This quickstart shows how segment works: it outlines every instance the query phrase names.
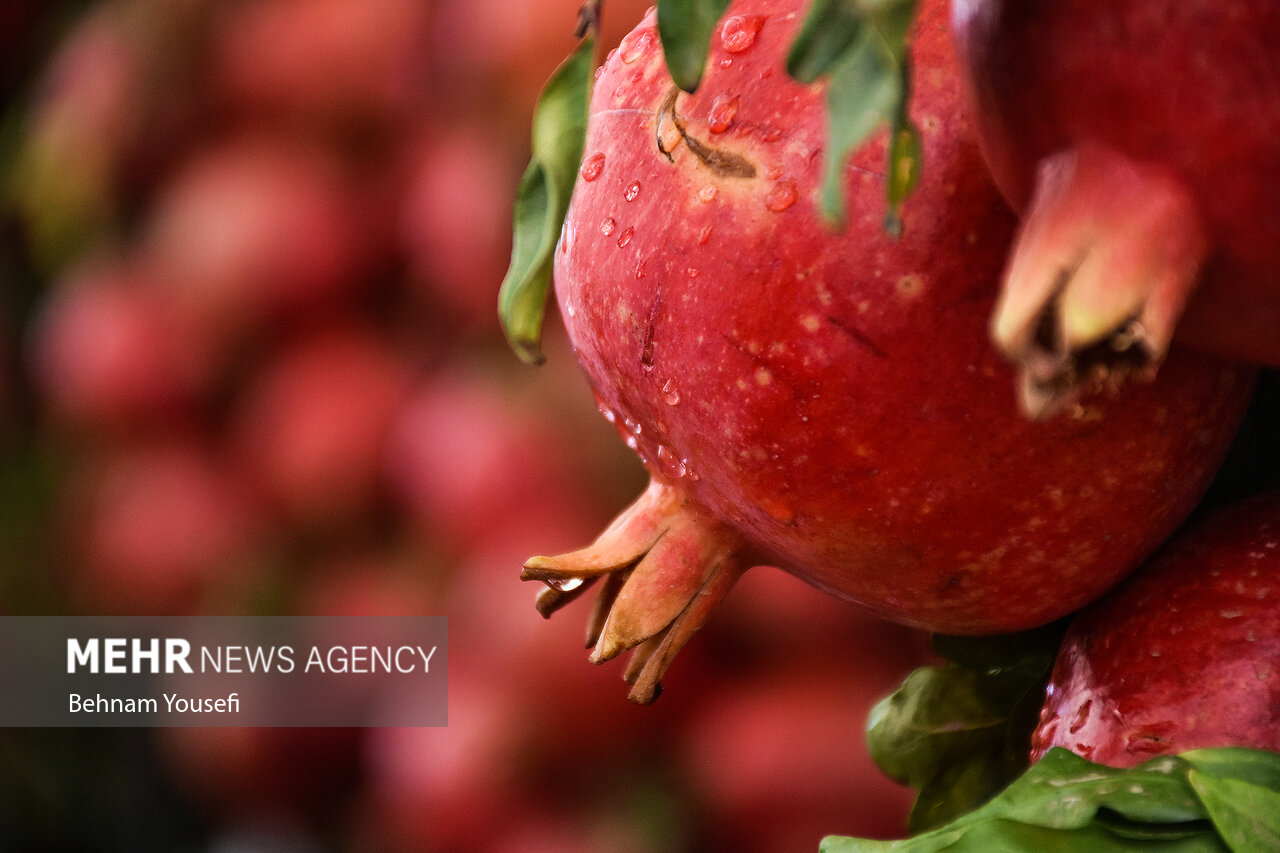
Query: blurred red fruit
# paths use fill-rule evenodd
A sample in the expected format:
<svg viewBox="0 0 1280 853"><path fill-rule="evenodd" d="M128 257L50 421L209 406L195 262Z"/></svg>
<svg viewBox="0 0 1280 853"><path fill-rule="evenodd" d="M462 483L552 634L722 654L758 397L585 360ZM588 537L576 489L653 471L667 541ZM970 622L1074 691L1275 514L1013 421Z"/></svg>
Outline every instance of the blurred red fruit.
<svg viewBox="0 0 1280 853"><path fill-rule="evenodd" d="M207 346L196 329L185 326L156 288L146 281L146 273L115 265L73 273L54 288L29 332L33 376L57 415L82 427L128 427L142 421L156 422L182 412L194 403L214 368Z"/></svg>
<svg viewBox="0 0 1280 853"><path fill-rule="evenodd" d="M426 143L411 165L398 228L409 260L413 284L423 289L427 299L463 318L470 325L490 331L497 329L496 290L503 277L511 248L511 201L519 176L519 165L513 160L510 143L490 128L475 127L457 129L443 138Z"/></svg>
<svg viewBox="0 0 1280 853"><path fill-rule="evenodd" d="M237 585L237 570L243 569L263 531L243 490L207 452L193 443L178 442L165 446L117 452L91 486L82 535L83 573L77 577L75 596L91 609L134 614L183 612L197 603L217 584Z"/></svg>
<svg viewBox="0 0 1280 853"><path fill-rule="evenodd" d="M331 330L281 353L254 378L236 407L232 428L238 455L246 473L290 518L303 523L329 523L362 513L378 495L385 439L405 389L404 367L372 331Z"/></svg>
<svg viewBox="0 0 1280 853"><path fill-rule="evenodd" d="M564 483L569 464L564 451L533 410L503 398L498 388L461 373L438 377L418 389L397 416L387 445L386 472L394 491L414 519L444 543L456 547L470 547L490 541L499 529L523 526L530 516L542 527L548 518L564 516L560 505L569 504L571 517L583 504L570 494L563 497L544 493L548 482Z"/></svg>
<svg viewBox="0 0 1280 853"><path fill-rule="evenodd" d="M194 155L159 195L151 211L143 247L167 277L165 284L193 315L217 329L253 328L265 320L293 320L298 313L338 304L369 283L368 246L361 200L334 161L310 148L264 139L245 139Z"/></svg>
<svg viewBox="0 0 1280 853"><path fill-rule="evenodd" d="M862 672L836 673L824 665L815 672L797 669L718 690L716 701L690 722L684 759L694 790L699 791L714 820L715 836L723 849L741 851L816 850L821 838L832 833L881 838L904 836L912 792L889 781L870 760L864 733L867 711L884 690L884 676L873 661L865 661Z"/></svg>
<svg viewBox="0 0 1280 853"><path fill-rule="evenodd" d="M222 20L214 36L213 57L215 84L229 105L267 123L283 120L314 130L342 128L359 131L361 122L384 120L408 108L424 90L430 4L415 0L257 0L239 4Z"/></svg>

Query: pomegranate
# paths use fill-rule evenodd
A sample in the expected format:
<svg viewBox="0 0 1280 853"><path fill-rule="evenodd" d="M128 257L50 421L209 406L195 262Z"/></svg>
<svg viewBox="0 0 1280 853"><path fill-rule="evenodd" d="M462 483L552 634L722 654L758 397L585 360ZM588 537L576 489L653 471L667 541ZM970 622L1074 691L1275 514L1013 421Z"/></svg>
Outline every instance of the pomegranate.
<svg viewBox="0 0 1280 853"><path fill-rule="evenodd" d="M635 702L651 701L672 658L749 566L773 565L894 621L949 633L1005 632L1057 619L1100 595L1154 548L1191 510L1239 420L1251 386L1249 371L1172 353L1159 381L1117 399L1099 398L1050 423L1023 418L1007 389L1012 375L987 340L986 323L1014 222L988 177L964 116L943 2L925 2L912 48L916 70L912 114L924 134L924 178L902 210L905 235L896 240L883 231L883 138L862 148L848 166L849 220L843 232L825 225L816 206L825 134L824 86L791 81L781 66L803 9L799 0L742 0L731 5L713 42L707 73L695 96L680 93L667 77L652 14L623 40L596 79L581 174L556 253L554 273L561 315L603 411L653 475L647 490L589 548L527 561L522 577L547 583L537 605L546 616L600 578L603 588L587 634L596 663L636 648L626 673Z"/></svg>
<svg viewBox="0 0 1280 853"><path fill-rule="evenodd" d="M1055 746L1066 747L1095 762L1122 767L1133 766L1156 755L1210 747L1243 746L1280 751L1280 729L1275 722L1280 703L1280 559L1280 494L1270 493L1229 505L1184 531L1129 581L1076 617L1068 631L1057 660L1033 742L1033 761Z"/></svg>
<svg viewBox="0 0 1280 853"><path fill-rule="evenodd" d="M1029 410L1044 413L1072 397L1083 376L1100 363L1146 373L1159 364L1173 336L1221 356L1280 366L1280 248L1280 7L1266 0L1223 3L1209 0L955 0L952 17L984 152L1006 198L1026 216L1011 256L993 326L996 341L1022 368Z"/></svg>

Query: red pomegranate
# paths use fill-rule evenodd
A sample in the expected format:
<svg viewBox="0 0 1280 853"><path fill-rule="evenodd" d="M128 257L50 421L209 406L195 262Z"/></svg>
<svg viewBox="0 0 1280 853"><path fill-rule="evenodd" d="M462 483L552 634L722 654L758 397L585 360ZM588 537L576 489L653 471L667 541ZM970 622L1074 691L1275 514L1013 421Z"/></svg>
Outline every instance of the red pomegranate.
<svg viewBox="0 0 1280 853"><path fill-rule="evenodd" d="M1141 572L1076 618L1069 629L1056 664L1033 743L1033 760L1058 745L1099 763L1127 768L1157 755L1211 747L1241 746L1280 751L1280 608L1280 494L1268 494L1239 502L1192 526L1167 545Z"/></svg>
<svg viewBox="0 0 1280 853"><path fill-rule="evenodd" d="M1280 366L1280 31L1280 6L1266 0L956 0L951 12L984 153L1004 194L1025 217L1008 269L992 328L997 342L1024 370L1029 409L1045 412L1073 394L1079 377L1098 364L1158 366L1172 336L1221 356Z"/></svg>
<svg viewBox="0 0 1280 853"><path fill-rule="evenodd" d="M731 5L713 40L708 71L695 96L677 91L666 74L653 14L624 39L596 78L580 178L556 254L554 274L561 314L603 412L649 468L652 485L591 546L571 554L529 559L522 577L547 582L538 607L546 615L582 591L587 581L604 579L587 637L597 663L636 647L627 675L635 702L652 701L669 662L748 567L770 564L898 622L950 633L1012 632L1061 617L1103 593L1159 544L1190 511L1238 423L1251 384L1248 371L1174 353L1158 381L1112 400L1105 395L1052 422L1034 424L1021 415L1009 391L1010 371L988 342L986 326L1014 222L988 177L964 113L943 2L924 2L912 49L916 71L911 113L924 134L924 179L902 210L905 234L896 240L884 231L883 139L862 147L847 168L850 217L843 231L824 224L816 205L826 130L825 85L801 86L781 66L804 5L798 0L741 0Z"/></svg>

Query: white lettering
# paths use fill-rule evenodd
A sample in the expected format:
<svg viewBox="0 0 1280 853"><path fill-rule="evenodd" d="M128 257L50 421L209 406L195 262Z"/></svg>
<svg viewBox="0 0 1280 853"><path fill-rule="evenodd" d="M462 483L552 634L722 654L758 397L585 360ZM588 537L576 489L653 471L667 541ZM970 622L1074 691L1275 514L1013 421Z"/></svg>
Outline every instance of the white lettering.
<svg viewBox="0 0 1280 853"><path fill-rule="evenodd" d="M75 673L77 665L87 665L91 673L98 673L98 640L94 638L87 639L83 645L76 638L67 638L67 674Z"/></svg>

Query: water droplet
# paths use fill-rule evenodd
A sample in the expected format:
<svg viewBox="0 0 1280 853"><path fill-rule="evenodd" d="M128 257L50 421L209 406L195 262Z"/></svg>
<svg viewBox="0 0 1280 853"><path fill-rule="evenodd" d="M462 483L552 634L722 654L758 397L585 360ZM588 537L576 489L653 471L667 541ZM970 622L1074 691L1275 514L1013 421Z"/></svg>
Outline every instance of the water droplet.
<svg viewBox="0 0 1280 853"><path fill-rule="evenodd" d="M730 67L733 63L733 59L730 55L720 59L719 66L726 69Z"/></svg>
<svg viewBox="0 0 1280 853"><path fill-rule="evenodd" d="M594 399L597 408L606 421L612 424L616 422L616 414L605 402L598 394L594 394Z"/></svg>
<svg viewBox="0 0 1280 853"><path fill-rule="evenodd" d="M687 471L687 464L665 445L659 445L657 453L657 460L659 468L664 475L671 479L676 480L683 478Z"/></svg>
<svg viewBox="0 0 1280 853"><path fill-rule="evenodd" d="M1086 701L1078 710L1069 727L1069 732L1073 734L1077 733L1087 723L1090 712L1092 708L1092 699Z"/></svg>
<svg viewBox="0 0 1280 853"><path fill-rule="evenodd" d="M1130 754L1145 755L1153 755L1162 753L1166 750L1169 736L1176 730L1177 726L1171 722L1165 722L1143 726L1126 734L1124 744L1125 751Z"/></svg>
<svg viewBox="0 0 1280 853"><path fill-rule="evenodd" d="M712 233L712 229L709 225L703 227L699 233L698 242L699 245L706 245L709 241Z"/></svg>
<svg viewBox="0 0 1280 853"><path fill-rule="evenodd" d="M606 159L604 153L597 153L585 159L582 164L580 170L580 174L583 180L587 182L591 182L597 179L601 173Z"/></svg>
<svg viewBox="0 0 1280 853"><path fill-rule="evenodd" d="M637 421L629 417L624 419L623 427L633 436L639 436L643 431L643 426Z"/></svg>
<svg viewBox="0 0 1280 853"><path fill-rule="evenodd" d="M666 403L670 405L677 405L680 401L680 393L673 378L668 378L662 387L661 392Z"/></svg>
<svg viewBox="0 0 1280 853"><path fill-rule="evenodd" d="M619 248L626 247L630 242L634 234L634 228L629 226L621 233L618 239L617 244Z"/></svg>
<svg viewBox="0 0 1280 853"><path fill-rule="evenodd" d="M580 578L552 578L544 581L548 587L561 592L570 592L582 586L584 579Z"/></svg>
<svg viewBox="0 0 1280 853"><path fill-rule="evenodd" d="M698 278L700 275L700 269L693 267L689 267L686 271L688 278Z"/></svg>
<svg viewBox="0 0 1280 853"><path fill-rule="evenodd" d="M654 45L654 31L651 27L640 30L635 30L627 36L619 47L619 55L623 63L631 64L636 61Z"/></svg>
<svg viewBox="0 0 1280 853"><path fill-rule="evenodd" d="M708 114L708 129L713 133L723 133L731 126L739 108L739 98L735 96L731 97L721 94L714 99Z"/></svg>
<svg viewBox="0 0 1280 853"><path fill-rule="evenodd" d="M784 523L789 522L794 518L794 512L789 505L779 499L771 498L764 498L759 501L761 508L773 518Z"/></svg>
<svg viewBox="0 0 1280 853"><path fill-rule="evenodd" d="M608 237L613 233L616 227L616 221L611 217L607 217L601 222L600 229L601 235Z"/></svg>
<svg viewBox="0 0 1280 853"><path fill-rule="evenodd" d="M798 195L794 181L778 181L769 192L765 200L766 207L773 212L780 212L786 210L796 202Z"/></svg>
<svg viewBox="0 0 1280 853"><path fill-rule="evenodd" d="M642 260L637 265L635 275L636 279L641 279L645 277L646 273L646 261Z"/></svg>
<svg viewBox="0 0 1280 853"><path fill-rule="evenodd" d="M764 21L762 16L735 15L728 18L724 21L721 32L721 42L725 50L729 53L742 53L752 47Z"/></svg>
<svg viewBox="0 0 1280 853"><path fill-rule="evenodd" d="M628 202L634 201L640 193L641 189L641 185L639 181L634 181L626 187L624 191L624 199Z"/></svg>
<svg viewBox="0 0 1280 853"><path fill-rule="evenodd" d="M576 309L571 301L567 301L565 306L567 315L571 318L576 316Z"/></svg>

